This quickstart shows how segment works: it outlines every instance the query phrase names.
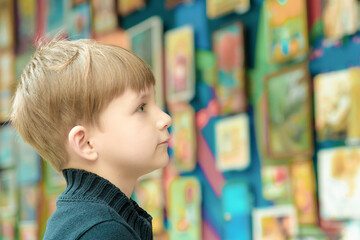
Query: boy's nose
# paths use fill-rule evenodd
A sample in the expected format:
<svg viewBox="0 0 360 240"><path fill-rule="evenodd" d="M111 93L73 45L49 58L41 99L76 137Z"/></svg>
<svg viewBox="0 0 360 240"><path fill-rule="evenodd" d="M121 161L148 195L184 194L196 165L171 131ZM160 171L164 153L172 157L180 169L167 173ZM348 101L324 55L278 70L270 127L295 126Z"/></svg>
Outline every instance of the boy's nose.
<svg viewBox="0 0 360 240"><path fill-rule="evenodd" d="M161 129L161 130L165 128L166 128L166 129L170 127L172 123L172 121L171 117L167 114L165 112L161 111L161 116L157 124L159 129Z"/></svg>

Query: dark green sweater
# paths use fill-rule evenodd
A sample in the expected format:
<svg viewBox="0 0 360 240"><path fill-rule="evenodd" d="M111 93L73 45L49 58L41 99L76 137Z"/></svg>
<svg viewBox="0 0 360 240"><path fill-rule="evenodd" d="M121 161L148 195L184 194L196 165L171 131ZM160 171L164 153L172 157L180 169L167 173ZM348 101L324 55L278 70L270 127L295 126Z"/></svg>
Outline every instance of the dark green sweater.
<svg viewBox="0 0 360 240"><path fill-rule="evenodd" d="M68 240L79 239L84 240L88 239L115 240L121 239L128 240L152 240L153 236L151 223L152 217L139 207L136 202L130 199L114 185L107 180L95 174L83 170L69 169L65 169L63 173L67 183L66 189L58 198L56 204L57 208L53 215L48 219L44 240L61 239Z"/></svg>

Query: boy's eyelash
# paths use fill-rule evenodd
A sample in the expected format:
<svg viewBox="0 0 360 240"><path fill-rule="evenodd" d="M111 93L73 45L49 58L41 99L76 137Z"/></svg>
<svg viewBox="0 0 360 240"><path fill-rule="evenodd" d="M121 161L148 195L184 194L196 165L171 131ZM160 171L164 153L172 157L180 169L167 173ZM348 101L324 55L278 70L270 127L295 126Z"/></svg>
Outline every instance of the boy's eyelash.
<svg viewBox="0 0 360 240"><path fill-rule="evenodd" d="M146 105L147 104L143 103L137 108L137 112L143 112Z"/></svg>

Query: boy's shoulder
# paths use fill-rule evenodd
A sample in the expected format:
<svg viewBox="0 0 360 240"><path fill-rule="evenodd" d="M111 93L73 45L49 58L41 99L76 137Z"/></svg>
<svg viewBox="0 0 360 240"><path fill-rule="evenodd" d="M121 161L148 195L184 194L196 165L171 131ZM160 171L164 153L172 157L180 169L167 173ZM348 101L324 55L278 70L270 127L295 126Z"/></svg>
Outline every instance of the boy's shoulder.
<svg viewBox="0 0 360 240"><path fill-rule="evenodd" d="M119 239L119 235L124 239L139 239L135 231L127 224L125 220L110 207L102 203L83 200L79 201L66 201L62 200L57 202L57 208L53 215L48 220L44 239L109 239Z"/></svg>

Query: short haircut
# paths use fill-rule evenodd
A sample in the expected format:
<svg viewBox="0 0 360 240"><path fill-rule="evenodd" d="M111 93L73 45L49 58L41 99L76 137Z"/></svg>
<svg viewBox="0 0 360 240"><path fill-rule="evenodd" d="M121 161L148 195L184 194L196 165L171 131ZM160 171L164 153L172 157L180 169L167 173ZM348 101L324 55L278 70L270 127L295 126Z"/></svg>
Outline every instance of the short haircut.
<svg viewBox="0 0 360 240"><path fill-rule="evenodd" d="M99 125L99 115L113 99L119 96L128 88L138 92L144 91L155 84L155 80L149 65L133 53L120 47L99 43L94 40L85 39L74 41L54 39L49 42L40 45L21 75L13 101L11 117L11 122L23 139L27 142L46 160L58 171L61 171L68 158L65 146L65 142L71 128L79 124Z"/></svg>

